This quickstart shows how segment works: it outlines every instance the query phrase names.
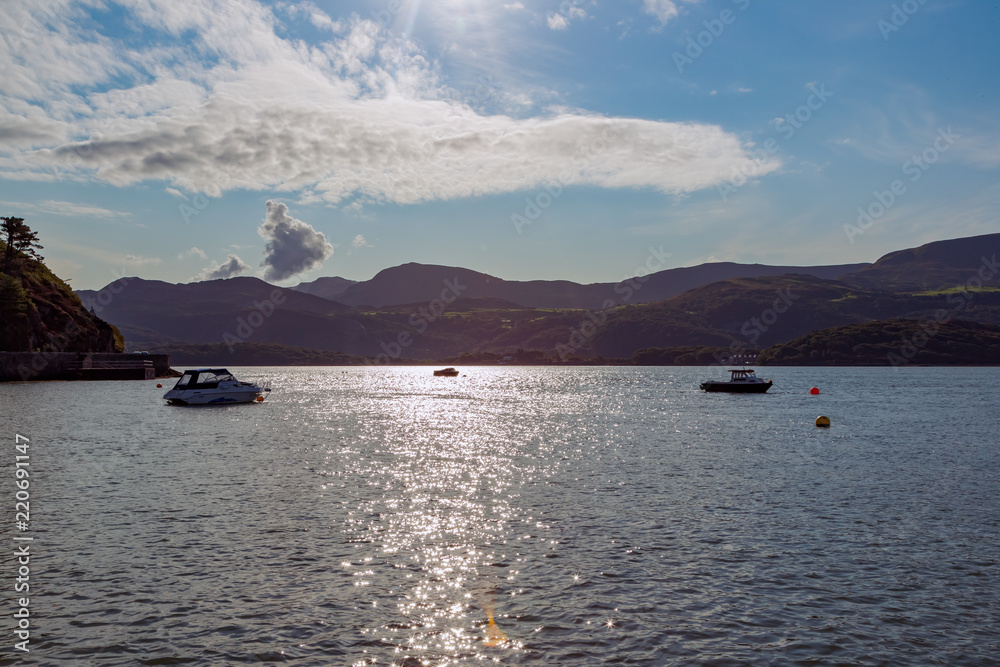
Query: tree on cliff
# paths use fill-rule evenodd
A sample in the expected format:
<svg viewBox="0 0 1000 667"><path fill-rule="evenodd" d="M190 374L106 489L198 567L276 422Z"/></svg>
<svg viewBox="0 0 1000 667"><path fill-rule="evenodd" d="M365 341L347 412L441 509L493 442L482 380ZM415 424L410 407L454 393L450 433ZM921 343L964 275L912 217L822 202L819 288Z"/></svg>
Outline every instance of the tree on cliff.
<svg viewBox="0 0 1000 667"><path fill-rule="evenodd" d="M43 248L37 238L37 232L32 231L25 223L23 218L11 217L0 217L0 230L5 240L6 246L4 251L2 267L5 273L11 273L21 253L39 262L43 259L36 251Z"/></svg>

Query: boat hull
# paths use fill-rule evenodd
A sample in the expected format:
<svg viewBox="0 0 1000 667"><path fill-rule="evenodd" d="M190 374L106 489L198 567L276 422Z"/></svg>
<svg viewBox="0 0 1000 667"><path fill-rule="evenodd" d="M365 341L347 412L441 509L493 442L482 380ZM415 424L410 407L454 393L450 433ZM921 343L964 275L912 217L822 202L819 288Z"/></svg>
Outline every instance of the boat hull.
<svg viewBox="0 0 1000 667"><path fill-rule="evenodd" d="M257 401L259 397L263 396L264 392L260 390L234 391L226 391L220 392L208 390L195 390L191 391L172 391L163 396L171 405L218 405L248 403Z"/></svg>
<svg viewBox="0 0 1000 667"><path fill-rule="evenodd" d="M701 384L701 389L707 392L746 393L766 393L771 387L773 383L770 382L750 383L712 382L706 382Z"/></svg>

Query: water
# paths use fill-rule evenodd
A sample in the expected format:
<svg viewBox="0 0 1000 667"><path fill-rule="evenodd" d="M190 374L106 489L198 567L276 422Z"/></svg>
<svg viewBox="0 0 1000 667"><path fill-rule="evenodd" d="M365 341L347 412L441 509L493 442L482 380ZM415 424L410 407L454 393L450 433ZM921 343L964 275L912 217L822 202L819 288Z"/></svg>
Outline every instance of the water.
<svg viewBox="0 0 1000 667"><path fill-rule="evenodd" d="M634 664L985 665L1000 660L998 369L766 369L777 385L766 395L705 394L696 388L706 368L469 368L461 378L433 378L429 368L233 368L241 379L262 379L275 390L264 404L202 408L167 407L152 382L0 384L0 425L5 441L3 518L12 539L14 432L31 437L31 654L12 655L13 630L4 629L2 658L31 664L212 665L276 662L304 665ZM16 567L8 547L3 570L11 581ZM830 430L812 425L819 413L832 418ZM15 609L9 580L6 608Z"/></svg>

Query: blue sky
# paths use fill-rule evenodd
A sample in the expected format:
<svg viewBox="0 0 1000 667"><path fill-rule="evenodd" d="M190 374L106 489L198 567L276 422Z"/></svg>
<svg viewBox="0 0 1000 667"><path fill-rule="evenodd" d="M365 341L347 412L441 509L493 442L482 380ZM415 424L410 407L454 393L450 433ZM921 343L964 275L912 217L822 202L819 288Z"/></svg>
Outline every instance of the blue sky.
<svg viewBox="0 0 1000 667"><path fill-rule="evenodd" d="M1000 107L998 21L995 3L939 0L808 2L622 0L392 0L300 3L205 0L41 0L0 6L0 209L38 230L49 265L76 288L99 288L122 273L173 282L253 274L285 286L331 274L364 281L384 268L411 261L464 266L508 279L620 280L645 264L654 247L678 267L713 261L814 264L872 261L886 252L935 240L1000 231Z"/></svg>

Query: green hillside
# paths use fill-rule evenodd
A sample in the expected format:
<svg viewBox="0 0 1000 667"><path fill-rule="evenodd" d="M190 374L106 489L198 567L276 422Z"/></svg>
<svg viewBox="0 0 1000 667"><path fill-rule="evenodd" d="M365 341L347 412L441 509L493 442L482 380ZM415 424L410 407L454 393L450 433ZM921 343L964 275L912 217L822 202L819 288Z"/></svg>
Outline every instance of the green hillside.
<svg viewBox="0 0 1000 667"><path fill-rule="evenodd" d="M944 321L895 319L836 327L810 333L795 340L767 348L759 356L760 363L770 365L853 365L899 366L908 364L923 365L1000 365L1000 326L960 320Z"/></svg>
<svg viewBox="0 0 1000 667"><path fill-rule="evenodd" d="M117 329L85 309L80 299L67 284L48 269L44 263L26 254L14 251L10 255L13 259L0 265L0 351L19 352L120 352L124 350L124 342ZM7 256L7 245L0 240L0 256Z"/></svg>

